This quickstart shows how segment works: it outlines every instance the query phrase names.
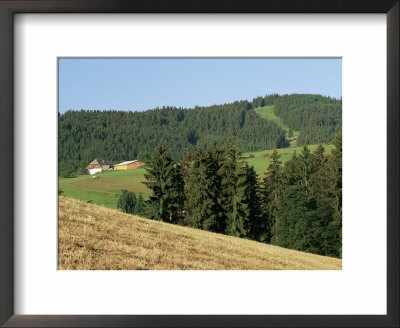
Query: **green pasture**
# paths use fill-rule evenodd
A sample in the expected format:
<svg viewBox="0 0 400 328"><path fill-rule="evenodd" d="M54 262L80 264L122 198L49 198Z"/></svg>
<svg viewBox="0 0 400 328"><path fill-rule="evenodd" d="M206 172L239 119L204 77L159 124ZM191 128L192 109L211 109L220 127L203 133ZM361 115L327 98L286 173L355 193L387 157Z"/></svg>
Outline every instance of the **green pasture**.
<svg viewBox="0 0 400 328"><path fill-rule="evenodd" d="M283 121L282 119L274 114L274 105L268 105L270 106L259 107L261 108L256 108L255 111L260 117L272 121L278 125L280 127L286 131L286 139L289 140L290 144L291 147L295 147L297 144L297 139L299 135L299 131L294 131L293 129L293 136L289 138L288 136L289 128Z"/></svg>
<svg viewBox="0 0 400 328"><path fill-rule="evenodd" d="M269 105L271 106L266 106L258 108L255 109L255 112L261 117L269 120L274 122L280 127L283 129L288 130L289 128L283 121L282 119L274 114L274 105Z"/></svg>
<svg viewBox="0 0 400 328"><path fill-rule="evenodd" d="M110 171L98 173L95 175L99 178L94 180L92 175L84 175L73 178L59 178L59 188L63 191L64 195L85 201L91 202L95 204L102 205L111 208L117 208L117 202L122 190L128 190L137 193L142 193L145 199L150 195L150 190L141 182L145 181L145 171L144 167L140 167L134 170L121 171Z"/></svg>
<svg viewBox="0 0 400 328"><path fill-rule="evenodd" d="M253 166L259 176L263 176L267 169L271 161L270 155L272 154L273 150L266 150L264 151L253 152L243 153L242 155L242 159L246 160L249 164ZM290 160L294 151L296 151L297 155L301 154L303 147L299 145L299 147L277 149L278 153L281 155L280 160L283 164ZM329 154L334 147L332 144L323 144L325 150L325 154ZM317 149L318 145L317 144L313 145L308 145L308 147L312 153Z"/></svg>

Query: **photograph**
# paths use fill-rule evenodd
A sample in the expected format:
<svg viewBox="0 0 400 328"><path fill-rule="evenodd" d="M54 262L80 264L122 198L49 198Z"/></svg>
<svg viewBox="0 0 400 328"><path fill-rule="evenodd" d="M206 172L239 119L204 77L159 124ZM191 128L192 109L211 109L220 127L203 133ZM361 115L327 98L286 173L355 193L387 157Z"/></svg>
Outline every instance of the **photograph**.
<svg viewBox="0 0 400 328"><path fill-rule="evenodd" d="M399 122L399 0L253 1L130 1L0 0L0 91L0 148L5 162L0 174L1 188L0 327L23 327L65 326L74 327L200 327L399 327Z"/></svg>
<svg viewBox="0 0 400 328"><path fill-rule="evenodd" d="M58 57L58 270L342 270L342 61L341 57L307 58L225 57Z"/></svg>

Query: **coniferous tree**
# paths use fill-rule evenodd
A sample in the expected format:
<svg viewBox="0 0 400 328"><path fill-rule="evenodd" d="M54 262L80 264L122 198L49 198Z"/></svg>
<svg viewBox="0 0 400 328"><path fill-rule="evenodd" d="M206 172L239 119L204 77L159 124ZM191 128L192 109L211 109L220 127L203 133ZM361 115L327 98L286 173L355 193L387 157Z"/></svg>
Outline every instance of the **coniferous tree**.
<svg viewBox="0 0 400 328"><path fill-rule="evenodd" d="M340 132L335 138L333 144L335 147L332 151L332 156L330 165L331 173L331 182L330 187L334 192L336 200L335 209L335 219L341 222L342 214L342 133Z"/></svg>
<svg viewBox="0 0 400 328"><path fill-rule="evenodd" d="M316 150L312 155L312 173L309 178L310 185L309 188L311 194L309 194L317 199L327 198L326 191L328 187L328 180L327 182L328 172L327 166L326 164L328 159L324 154L324 147L320 144Z"/></svg>
<svg viewBox="0 0 400 328"><path fill-rule="evenodd" d="M326 158L324 155L325 149L322 144L319 144L316 150L313 154L313 171L315 172L321 169L325 164L327 159Z"/></svg>
<svg viewBox="0 0 400 328"><path fill-rule="evenodd" d="M315 203L308 198L306 188L304 185L294 185L288 187L279 197L279 205L276 212L279 219L276 222L276 234L280 237L275 239L276 244L280 246L309 252L317 253L317 248L315 244L318 240L313 225L316 224Z"/></svg>
<svg viewBox="0 0 400 328"><path fill-rule="evenodd" d="M277 227L277 221L276 212L278 205L278 198L282 191L283 174L282 163L279 159L280 155L275 148L271 156L272 161L269 165L263 181L262 188L262 205L264 216L268 223L267 232L267 241L272 241L272 243L276 243L279 238Z"/></svg>
<svg viewBox="0 0 400 328"><path fill-rule="evenodd" d="M185 196L183 200L183 211L182 215L183 221L180 223L183 225L190 225L192 224L188 224L189 212L190 212L189 208L188 203L190 199L189 194L192 189L192 175L191 177L192 171L192 154L188 150L184 155L180 163L181 165L181 172L183 183L183 192Z"/></svg>
<svg viewBox="0 0 400 328"><path fill-rule="evenodd" d="M181 168L182 176L184 183L184 191L187 195L187 191L191 189L190 180L192 165L192 159L193 161L192 155L190 151L187 151L182 158L181 162Z"/></svg>
<svg viewBox="0 0 400 328"><path fill-rule="evenodd" d="M301 180L301 184L305 186L307 192L308 192L309 186L310 175L314 172L313 165L313 158L311 152L308 147L307 145L304 145L301 153L299 157L299 165L301 172L302 179Z"/></svg>
<svg viewBox="0 0 400 328"><path fill-rule="evenodd" d="M204 227L205 229L217 232L224 232L225 226L225 217L222 205L222 194L221 190L222 186L222 178L219 173L224 161L224 150L218 147L216 141L213 141L207 151L204 159L204 163L207 169L207 177L208 181L207 188L210 201L208 206L211 214L204 222Z"/></svg>
<svg viewBox="0 0 400 328"><path fill-rule="evenodd" d="M225 159L219 171L222 178L222 206L226 217L226 221L225 233L229 235L238 236L246 236L245 225L245 221L248 216L248 205L245 198L246 192L246 175L243 169L243 163L239 159L239 148L235 139L233 139L226 152Z"/></svg>
<svg viewBox="0 0 400 328"><path fill-rule="evenodd" d="M184 217L183 212L184 214L184 209L185 195L184 188L183 171L182 167L180 163L175 163L171 172L171 187L169 195L170 209L172 212L171 219L174 223L183 222Z"/></svg>
<svg viewBox="0 0 400 328"><path fill-rule="evenodd" d="M191 164L186 162L182 165L184 169L184 181L186 198L185 205L185 224L192 227L199 228L203 228L203 222L209 213L207 210L208 203L207 180L206 169L203 162L205 152L199 148L193 156L193 163Z"/></svg>
<svg viewBox="0 0 400 328"><path fill-rule="evenodd" d="M174 178L174 172L175 168L174 163L170 155L168 153L164 141L161 139L155 151L152 159L149 165L145 167L146 171L145 177L147 181L143 183L152 191L150 199L153 210L151 217L154 219L164 221L175 221L178 208L176 201L177 192Z"/></svg>
<svg viewBox="0 0 400 328"><path fill-rule="evenodd" d="M332 155L328 164L328 170L331 174L328 174L329 180L329 193L332 198L333 215L331 216L333 217L331 225L334 232L334 236L336 247L337 255L341 257L342 253L342 134L340 131L335 138L334 143L333 143L335 147L332 151Z"/></svg>
<svg viewBox="0 0 400 328"><path fill-rule="evenodd" d="M296 151L295 149L290 160L286 162L284 167L283 174L283 185L286 186L295 185L300 183L302 177L301 172L300 163L297 156Z"/></svg>
<svg viewBox="0 0 400 328"><path fill-rule="evenodd" d="M267 230L265 221L261 210L260 187L255 169L246 162L244 168L246 176L246 182L245 201L248 206L248 216L245 221L245 225L246 235L253 239L258 240L262 239L264 234Z"/></svg>
<svg viewBox="0 0 400 328"><path fill-rule="evenodd" d="M183 165L186 167L184 176L185 182L185 192L186 196L185 209L185 224L188 225L210 231L223 232L222 228L224 223L222 216L222 212L220 204L221 180L218 174L220 163L221 150L218 149L215 143L210 146L208 152L198 149L193 156L193 163L190 165Z"/></svg>

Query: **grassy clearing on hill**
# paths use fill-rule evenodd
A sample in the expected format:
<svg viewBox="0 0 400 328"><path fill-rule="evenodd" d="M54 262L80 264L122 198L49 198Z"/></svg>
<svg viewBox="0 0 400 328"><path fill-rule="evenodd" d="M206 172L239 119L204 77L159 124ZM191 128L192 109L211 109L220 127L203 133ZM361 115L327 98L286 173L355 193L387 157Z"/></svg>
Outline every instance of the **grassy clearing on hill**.
<svg viewBox="0 0 400 328"><path fill-rule="evenodd" d="M341 270L342 260L306 253L238 238L146 219L124 213L104 207L91 204L60 195L59 200L59 214L58 269L63 270L218 270Z"/></svg>
<svg viewBox="0 0 400 328"><path fill-rule="evenodd" d="M268 106L260 107L255 109L255 112L260 115L260 117L267 119L274 122L280 127L283 129L289 129L289 127L284 123L282 119L274 114L274 105L270 105Z"/></svg>
<svg viewBox="0 0 400 328"><path fill-rule="evenodd" d="M299 135L299 131L294 131L293 129L293 135L292 137L288 137L289 127L284 123L282 119L274 114L274 105L271 105L262 107L254 109L256 110L254 111L261 117L274 122L275 123L280 127L286 131L286 139L289 140L290 144L291 147L295 147L297 144L297 139Z"/></svg>

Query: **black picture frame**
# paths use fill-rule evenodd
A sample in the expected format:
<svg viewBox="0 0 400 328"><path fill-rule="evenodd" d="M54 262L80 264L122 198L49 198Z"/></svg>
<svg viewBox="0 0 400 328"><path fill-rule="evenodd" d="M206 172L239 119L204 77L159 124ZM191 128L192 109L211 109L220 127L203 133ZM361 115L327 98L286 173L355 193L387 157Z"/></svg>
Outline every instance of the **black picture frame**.
<svg viewBox="0 0 400 328"><path fill-rule="evenodd" d="M6 327L159 327L164 326L187 327L243 327L399 327L399 184L399 148L399 22L399 0L393 0L236 0L103 0L24 0L0 0L0 150L1 158L7 159L7 168L0 169L0 324ZM14 197L13 178L14 174L13 147L13 18L15 13L385 13L387 17L387 315L292 315L288 316L276 315L261 315L243 316L215 315L211 316L201 315L190 316L184 315L116 315L14 315L13 278L13 219Z"/></svg>

